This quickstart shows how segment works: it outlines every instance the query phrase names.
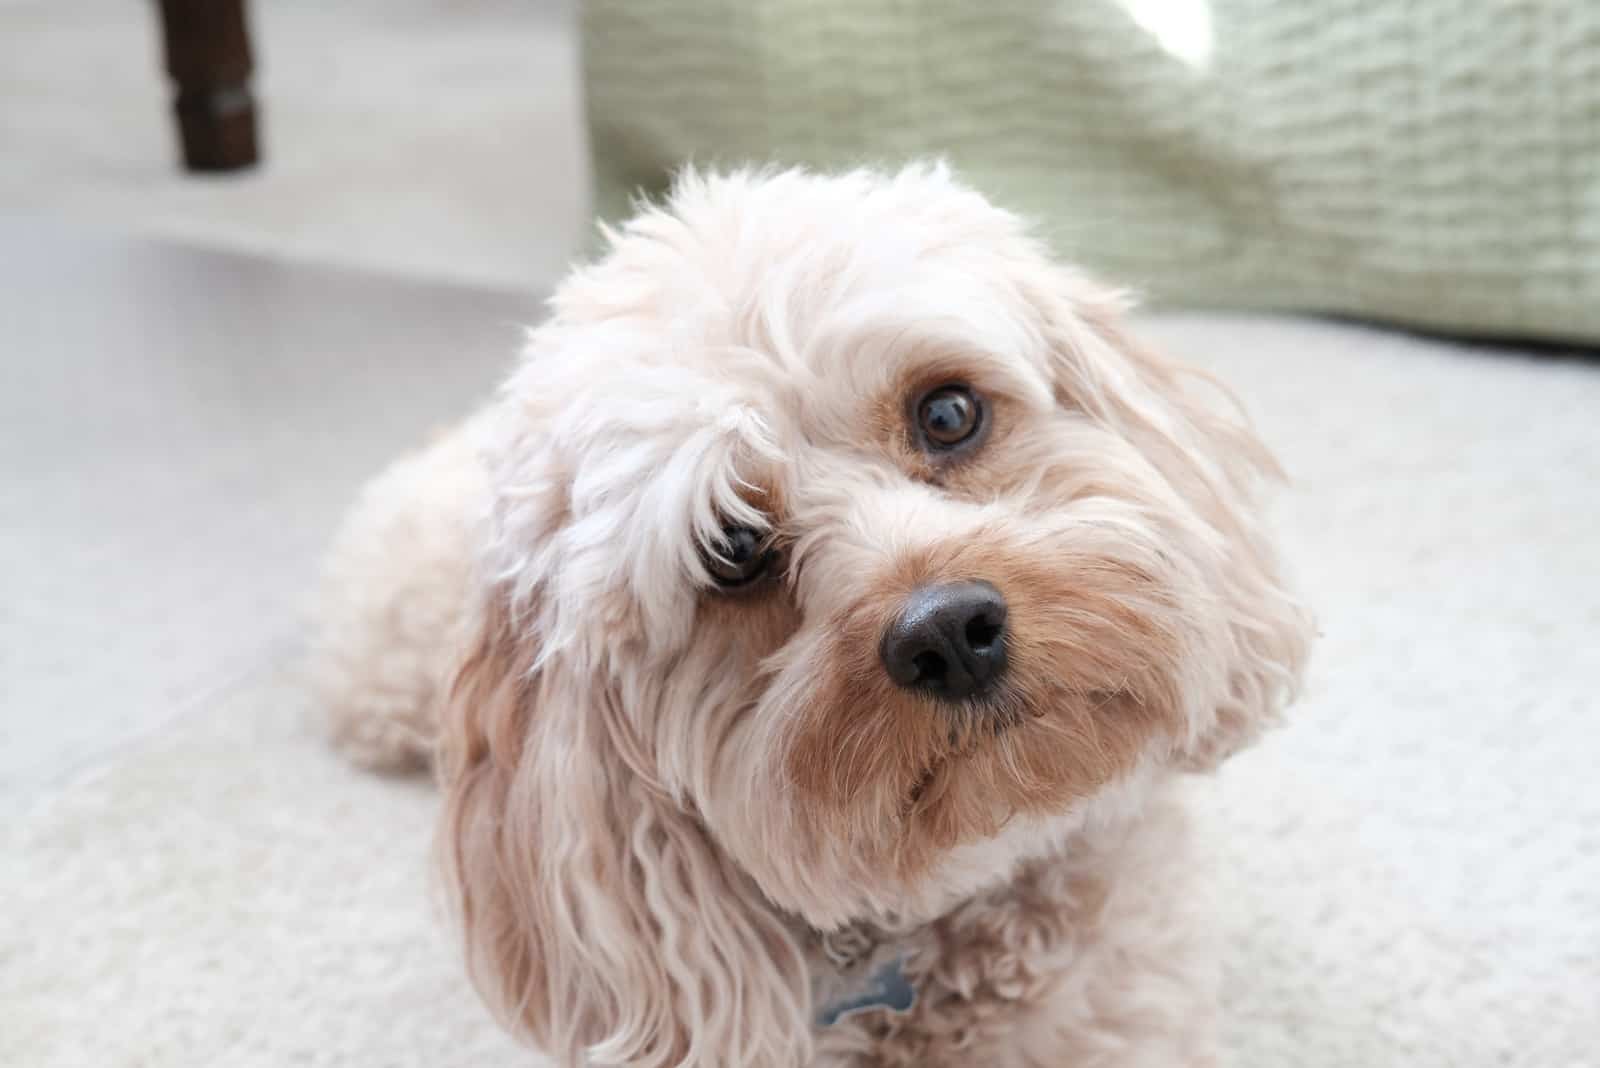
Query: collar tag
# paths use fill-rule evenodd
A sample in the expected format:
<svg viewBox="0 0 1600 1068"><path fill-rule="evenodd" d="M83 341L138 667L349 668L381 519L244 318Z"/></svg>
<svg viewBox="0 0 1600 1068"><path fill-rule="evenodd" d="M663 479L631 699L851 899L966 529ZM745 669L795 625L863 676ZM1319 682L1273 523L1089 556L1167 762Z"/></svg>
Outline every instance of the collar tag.
<svg viewBox="0 0 1600 1068"><path fill-rule="evenodd" d="M856 989L849 991L822 1007L817 1013L817 1026L829 1027L843 1019L861 1012L884 1008L896 1013L908 1012L915 1003L917 994L904 972L904 956L888 962L864 978Z"/></svg>

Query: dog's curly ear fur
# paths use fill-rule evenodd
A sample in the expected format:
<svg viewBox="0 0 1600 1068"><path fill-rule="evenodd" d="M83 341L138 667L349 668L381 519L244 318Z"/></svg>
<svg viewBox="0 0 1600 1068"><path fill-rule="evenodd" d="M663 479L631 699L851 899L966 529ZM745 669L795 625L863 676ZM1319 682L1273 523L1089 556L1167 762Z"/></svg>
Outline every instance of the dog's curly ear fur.
<svg viewBox="0 0 1600 1068"><path fill-rule="evenodd" d="M536 658L524 626L511 620L503 598L491 592L458 670L442 726L441 770L447 795L439 842L447 881L465 936L470 970L483 995L513 1030L532 1038L561 1064L670 1065L803 1063L809 1051L809 996L797 945L757 892L713 844L698 821L655 782L647 754L609 684L576 676L558 657L529 673Z"/></svg>
<svg viewBox="0 0 1600 1068"><path fill-rule="evenodd" d="M1263 483L1283 478L1281 470L1223 386L1200 371L1170 361L1135 339L1122 323L1130 302L1124 294L1062 269L1045 292L1035 293L1050 335L1058 400L1105 422L1134 443L1215 536L1214 589L1220 593L1221 640L1229 661L1226 682L1211 719L1183 743L1178 762L1191 770L1209 770L1254 740L1294 697L1299 685L1313 632L1311 617L1285 585L1274 543L1265 528L1261 502Z"/></svg>

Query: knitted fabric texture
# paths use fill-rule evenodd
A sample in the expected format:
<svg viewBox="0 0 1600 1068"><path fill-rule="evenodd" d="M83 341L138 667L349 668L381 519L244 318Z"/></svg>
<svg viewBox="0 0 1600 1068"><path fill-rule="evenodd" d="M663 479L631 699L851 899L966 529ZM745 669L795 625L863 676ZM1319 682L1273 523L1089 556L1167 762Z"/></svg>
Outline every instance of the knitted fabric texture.
<svg viewBox="0 0 1600 1068"><path fill-rule="evenodd" d="M1448 331L1567 340L1600 340L1600 5L1586 0L1409 0L1400 4L1361 0L990 0L588 0L582 42L599 213L606 219L625 215L630 195L660 193L679 163L800 163L829 168L939 155L995 200L1034 219L1058 252L1165 302L1347 314Z"/></svg>

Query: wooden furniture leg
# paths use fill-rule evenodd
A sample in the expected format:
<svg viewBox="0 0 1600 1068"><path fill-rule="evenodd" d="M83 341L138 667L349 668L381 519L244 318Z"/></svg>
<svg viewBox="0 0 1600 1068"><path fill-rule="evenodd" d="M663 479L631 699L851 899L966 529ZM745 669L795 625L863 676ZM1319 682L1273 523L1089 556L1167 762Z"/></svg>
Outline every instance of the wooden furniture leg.
<svg viewBox="0 0 1600 1068"><path fill-rule="evenodd" d="M230 171L250 167L258 161L255 103L248 83L253 69L244 0L160 0L166 69L175 83L174 110L180 136L184 166L191 171Z"/></svg>

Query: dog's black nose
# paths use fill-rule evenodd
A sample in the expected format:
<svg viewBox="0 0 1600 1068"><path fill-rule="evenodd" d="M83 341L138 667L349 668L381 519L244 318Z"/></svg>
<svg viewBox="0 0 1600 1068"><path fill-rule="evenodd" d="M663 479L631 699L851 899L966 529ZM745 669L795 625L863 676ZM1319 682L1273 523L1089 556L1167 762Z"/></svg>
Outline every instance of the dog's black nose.
<svg viewBox="0 0 1600 1068"><path fill-rule="evenodd" d="M1006 635L1007 605L999 590L987 582L969 581L920 587L909 595L898 618L888 627L881 642L880 655L886 671L897 684L945 700L959 700L979 695L991 687L1006 667Z"/></svg>

